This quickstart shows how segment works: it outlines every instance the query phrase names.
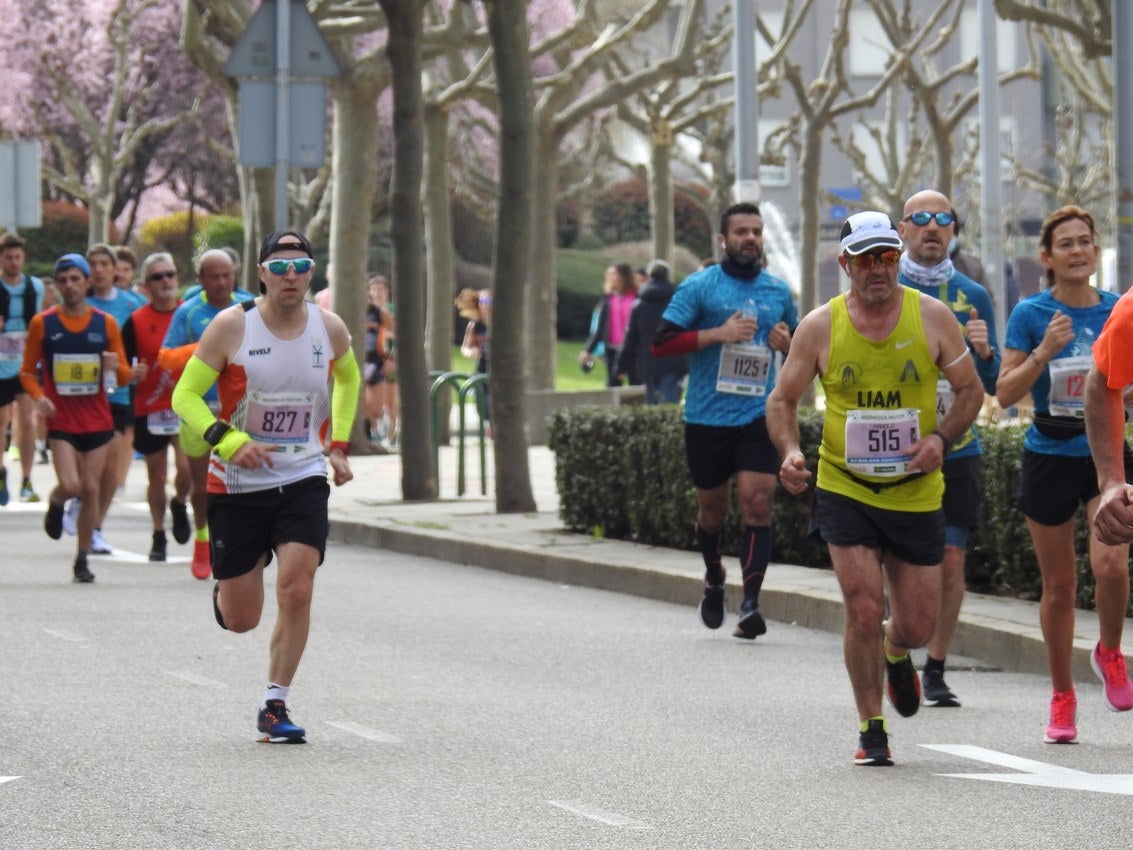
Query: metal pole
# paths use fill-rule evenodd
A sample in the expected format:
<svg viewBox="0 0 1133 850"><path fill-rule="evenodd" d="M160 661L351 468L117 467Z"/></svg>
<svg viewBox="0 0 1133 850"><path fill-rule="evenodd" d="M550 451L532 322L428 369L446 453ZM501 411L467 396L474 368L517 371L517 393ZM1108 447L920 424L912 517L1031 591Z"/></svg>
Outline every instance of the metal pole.
<svg viewBox="0 0 1133 850"><path fill-rule="evenodd" d="M738 0L734 5L734 77L733 84L735 96L735 201L758 202L761 194L759 179L758 95L755 61L755 19L754 0Z"/></svg>
<svg viewBox="0 0 1133 850"><path fill-rule="evenodd" d="M993 0L978 0L977 10L979 22L979 64L978 68L980 140L980 155L982 182L981 227L981 252L986 274L985 285L995 301L997 330L1001 341L1005 332L1007 315L1007 295L1004 280L1004 267L1001 187L998 70L997 19Z"/></svg>
<svg viewBox="0 0 1133 850"><path fill-rule="evenodd" d="M1133 54L1123 48L1133 36L1133 10L1127 0L1112 0L1112 35L1114 75L1114 95L1113 102L1115 137L1116 195L1116 282L1118 291L1125 292L1133 285Z"/></svg>
<svg viewBox="0 0 1133 850"><path fill-rule="evenodd" d="M276 0L276 149L274 224L275 230L288 227L288 172L290 147L289 132L290 125L289 106L290 44L290 6L291 0Z"/></svg>

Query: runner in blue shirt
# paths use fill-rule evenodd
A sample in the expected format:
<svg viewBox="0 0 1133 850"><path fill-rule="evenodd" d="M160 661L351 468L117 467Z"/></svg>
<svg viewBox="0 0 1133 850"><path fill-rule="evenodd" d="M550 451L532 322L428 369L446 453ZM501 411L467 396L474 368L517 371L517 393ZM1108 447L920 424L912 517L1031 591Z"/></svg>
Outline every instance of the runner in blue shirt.
<svg viewBox="0 0 1133 850"><path fill-rule="evenodd" d="M994 395L1001 362L991 299L986 289L954 268L948 249L956 234L957 218L948 198L940 192L926 189L911 196L904 205L903 217L897 228L907 249L901 258L898 282L947 303L963 329L973 361L985 392ZM943 467L944 479L945 549L942 564L942 590L933 635L927 646L927 657L923 673L923 704L929 707L959 707L960 701L944 681L945 662L957 624L965 590L965 556L969 533L980 524L980 498L981 448L975 424L949 450ZM946 380L938 384L937 415L942 419L953 396Z"/></svg>
<svg viewBox="0 0 1133 850"><path fill-rule="evenodd" d="M198 292L180 304L174 313L162 345L163 354L182 348L181 356L172 358L179 361L181 369L207 327L223 309L254 298L247 290L236 290L236 267L230 255L222 249L211 249L203 253L197 263ZM210 445L183 422L180 432L180 444L188 459L192 484L190 500L193 508L195 539L191 571L194 577L203 580L211 576L211 558L207 520L207 481ZM215 411L219 409L217 391L214 384L203 397Z"/></svg>
<svg viewBox="0 0 1133 850"><path fill-rule="evenodd" d="M719 246L725 255L721 262L691 275L678 288L665 311L651 349L654 357L688 355L689 374L684 413L687 462L697 496L696 538L706 566L705 593L699 607L700 618L707 628L720 628L725 618L725 570L721 561L723 527L729 508L731 480L735 476L743 528L738 549L745 592L734 636L751 640L767 631L758 607L758 597L772 550L771 507L780 460L766 430L765 401L773 387L779 356L787 352L798 321L797 308L788 284L763 270L763 220L757 205L742 202L726 209L720 220Z"/></svg>
<svg viewBox="0 0 1133 850"><path fill-rule="evenodd" d="M1001 407L1009 407L1030 392L1034 402L1034 420L1025 437L1017 506L1025 518L1042 578L1040 618L1052 683L1050 719L1043 738L1046 743L1073 743L1077 737L1077 703L1072 666L1078 567L1075 543L1077 509L1084 504L1087 525L1092 521L1100 503L1098 472L1090 453L1085 426L1085 387L1093 362L1093 348L1119 296L1093 287L1090 280L1097 268L1099 253L1095 224L1087 210L1068 205L1052 213L1044 222L1040 238L1040 259L1046 272L1047 289L1018 303L1009 317L997 396ZM1103 682L1104 703L1112 711L1133 710L1133 684L1129 679L1121 643L1129 597L1128 545L1107 546L1090 539L1089 561L1095 580L1095 598L1100 638L1091 656L1093 670ZM1127 445L1123 448L1126 479L1133 468L1133 458Z"/></svg>

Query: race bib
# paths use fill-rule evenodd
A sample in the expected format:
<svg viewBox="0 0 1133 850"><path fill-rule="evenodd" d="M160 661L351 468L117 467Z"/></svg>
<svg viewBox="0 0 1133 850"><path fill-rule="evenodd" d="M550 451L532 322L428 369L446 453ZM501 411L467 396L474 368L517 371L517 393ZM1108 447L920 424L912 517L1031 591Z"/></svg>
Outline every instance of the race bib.
<svg viewBox="0 0 1133 850"><path fill-rule="evenodd" d="M847 412L845 431L845 460L848 470L878 477L893 477L908 474L907 463L909 456L908 447L919 439L919 417L917 409L873 410L856 409Z"/></svg>
<svg viewBox="0 0 1133 850"><path fill-rule="evenodd" d="M170 436L178 434L180 429L180 419L174 411L168 409L148 413L146 421L146 427L150 434Z"/></svg>
<svg viewBox="0 0 1133 850"><path fill-rule="evenodd" d="M312 393L266 393L253 390L248 395L245 429L255 441L279 444L300 444L309 441L314 398Z"/></svg>
<svg viewBox="0 0 1133 850"><path fill-rule="evenodd" d="M12 331L0 333L0 362L10 363L22 361L23 353L27 335L26 331Z"/></svg>
<svg viewBox="0 0 1133 850"><path fill-rule="evenodd" d="M62 396L91 395L98 393L101 389L101 356L97 353L89 354L55 354L52 360L52 377L57 393Z"/></svg>
<svg viewBox="0 0 1133 850"><path fill-rule="evenodd" d="M1084 394L1086 378L1093 362L1092 357L1087 355L1053 360L1048 363L1051 385L1049 403L1049 411L1050 415L1084 418Z"/></svg>
<svg viewBox="0 0 1133 850"><path fill-rule="evenodd" d="M717 391L734 394L753 396L762 396L766 394L772 359L772 352L770 348L752 343L730 343L722 345L716 387Z"/></svg>
<svg viewBox="0 0 1133 850"><path fill-rule="evenodd" d="M936 412L938 421L944 417L950 408L954 400L954 393L950 382L944 378L939 378L937 382L936 397Z"/></svg>

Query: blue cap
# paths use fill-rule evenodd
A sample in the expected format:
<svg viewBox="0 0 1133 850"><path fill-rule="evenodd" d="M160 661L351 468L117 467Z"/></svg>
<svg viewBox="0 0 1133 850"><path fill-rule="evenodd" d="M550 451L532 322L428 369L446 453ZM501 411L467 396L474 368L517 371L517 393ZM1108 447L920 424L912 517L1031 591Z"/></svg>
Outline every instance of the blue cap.
<svg viewBox="0 0 1133 850"><path fill-rule="evenodd" d="M56 262L54 268L54 274L57 275L61 272L70 269L75 268L81 271L85 277L89 278L91 273L89 263L83 255L76 253L69 253L60 257Z"/></svg>

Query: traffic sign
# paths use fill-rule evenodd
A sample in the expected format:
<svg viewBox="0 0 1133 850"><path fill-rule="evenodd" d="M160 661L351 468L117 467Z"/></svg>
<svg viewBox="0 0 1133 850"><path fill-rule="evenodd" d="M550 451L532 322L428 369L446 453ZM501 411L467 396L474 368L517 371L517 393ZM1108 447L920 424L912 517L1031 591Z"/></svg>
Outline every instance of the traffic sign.
<svg viewBox="0 0 1133 850"><path fill-rule="evenodd" d="M249 21L244 33L237 42L223 70L226 75L236 77L274 76L278 68L276 42L276 0L265 0ZM301 0L290 0L289 75L296 77L337 77L342 69L322 35L317 23Z"/></svg>
<svg viewBox="0 0 1133 850"><path fill-rule="evenodd" d="M39 144L35 141L0 142L0 228L11 230L21 227L38 227L42 225Z"/></svg>

